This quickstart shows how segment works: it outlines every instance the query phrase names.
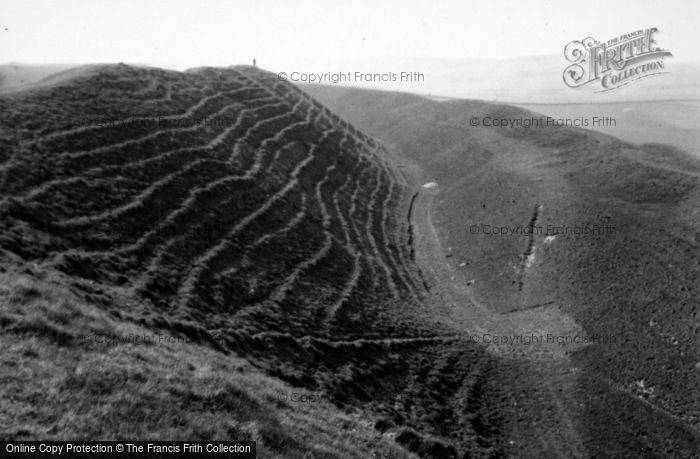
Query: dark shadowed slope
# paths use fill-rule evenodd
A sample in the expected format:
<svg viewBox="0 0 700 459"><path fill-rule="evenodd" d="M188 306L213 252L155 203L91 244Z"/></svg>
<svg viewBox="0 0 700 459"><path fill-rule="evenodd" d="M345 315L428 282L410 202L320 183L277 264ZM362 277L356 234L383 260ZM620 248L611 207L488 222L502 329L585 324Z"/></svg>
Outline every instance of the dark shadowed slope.
<svg viewBox="0 0 700 459"><path fill-rule="evenodd" d="M82 358L81 333L120 335L121 331L81 324L85 316L107 317L114 325L181 337L188 342L150 356L149 361L198 355L218 378L225 378L234 353L254 366L295 386L314 391L377 427L385 435L361 433L359 446L392 455L411 450L425 457L448 457L464 451L475 456L498 456L500 420L488 398L502 396L484 385L495 370L493 357L451 328L416 264L410 217L412 191L384 147L290 84L279 82L274 75L253 68L197 69L184 73L120 66L91 67L51 86L0 97L0 245L9 285L2 297L0 324L8 342L40 342L73 360ZM92 398L106 413L114 408L108 394L121 384L133 388L133 378L163 393L154 401L146 390L118 394L129 399L124 415L142 404L157 412L168 410L168 428L144 421L139 436L155 438L222 438L221 430L191 433L196 423L176 424L185 411L232 410L230 406L254 406L266 421L234 417L226 437L257 436L266 449L292 457L316 444L327 457L349 457L340 421L329 426L332 442L311 427L292 445L295 401L277 400L279 420L271 410L269 393L238 386L235 400L210 394L211 386L196 386L198 378L182 378L178 387L163 386L166 369L142 362L143 354L129 356L131 344L111 350L126 362L124 367L108 366L111 377L62 385L52 402L56 415L11 411L4 405L4 437L82 437L117 438L127 430L118 422L97 432L82 418L90 413L63 412L58 407L82 390L94 391ZM14 404L32 407L37 385L18 379L9 394ZM74 314L41 293L41 288L55 289L83 306ZM304 407L306 417L319 418L333 405ZM260 432L278 422L285 426L283 439ZM31 349L28 363L40 366L49 356ZM144 374L134 376L127 364L133 357ZM240 371L273 385L270 379L249 369ZM83 369L68 367L66 378L77 378ZM26 295L22 282L40 284ZM58 310L54 315L42 311L42 306ZM94 359L114 360L100 353Z"/></svg>
<svg viewBox="0 0 700 459"><path fill-rule="evenodd" d="M417 299L416 280L405 266L405 221L397 219L392 211L407 198L405 188L379 158L377 145L347 131L342 123L291 86L271 82L256 72L203 70L180 74L115 67L59 87L3 100L6 148L2 166L4 246L28 258L37 257L71 275L136 292L151 300L154 307L211 329L221 329L233 317L250 324L250 332L270 331L325 334L354 304L371 301L378 304ZM257 310L266 309L267 324L256 323L254 316ZM289 319L290 307L304 312ZM117 124L97 125L107 118Z"/></svg>
<svg viewBox="0 0 700 459"><path fill-rule="evenodd" d="M548 349L548 361L525 364L520 357L503 362L506 370L498 383L518 399L501 433L512 432L510 451L515 455L566 455L572 449L583 455L608 456L695 457L700 449L700 236L700 163L682 152L662 145L634 145L600 134L566 127L484 127L484 119L527 119L538 115L511 107L474 101L437 102L407 94L320 87L304 87L330 108L386 144L421 183L436 181L438 188L420 193L445 252L442 262L423 257L423 273L433 272L447 287L465 329L497 333L613 336L615 341L563 347L565 356ZM515 352L530 355L532 346L520 345Z"/></svg>

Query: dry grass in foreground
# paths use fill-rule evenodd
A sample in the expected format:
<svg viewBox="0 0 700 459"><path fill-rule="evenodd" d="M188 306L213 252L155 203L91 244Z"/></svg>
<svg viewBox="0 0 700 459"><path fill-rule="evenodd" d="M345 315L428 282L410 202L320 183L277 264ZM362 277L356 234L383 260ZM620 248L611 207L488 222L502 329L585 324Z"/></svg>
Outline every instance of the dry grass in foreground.
<svg viewBox="0 0 700 459"><path fill-rule="evenodd" d="M0 361L0 438L7 439L186 439L257 440L260 457L409 457L404 452L353 414L342 413L320 398L261 374L244 360L184 341L160 342L159 333L116 320L47 279L41 280L29 271L0 273L0 345L4 349ZM137 342L136 336L158 336L151 343ZM307 403L288 401L293 393L298 401L307 396Z"/></svg>

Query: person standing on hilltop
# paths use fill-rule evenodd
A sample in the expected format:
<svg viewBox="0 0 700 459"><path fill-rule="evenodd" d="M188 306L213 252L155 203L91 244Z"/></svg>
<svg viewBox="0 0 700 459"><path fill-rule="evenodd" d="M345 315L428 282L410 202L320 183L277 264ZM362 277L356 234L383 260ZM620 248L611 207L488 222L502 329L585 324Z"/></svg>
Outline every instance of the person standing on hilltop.
<svg viewBox="0 0 700 459"><path fill-rule="evenodd" d="M257 66L256 64L256 60L254 57L253 59L253 66Z"/></svg>

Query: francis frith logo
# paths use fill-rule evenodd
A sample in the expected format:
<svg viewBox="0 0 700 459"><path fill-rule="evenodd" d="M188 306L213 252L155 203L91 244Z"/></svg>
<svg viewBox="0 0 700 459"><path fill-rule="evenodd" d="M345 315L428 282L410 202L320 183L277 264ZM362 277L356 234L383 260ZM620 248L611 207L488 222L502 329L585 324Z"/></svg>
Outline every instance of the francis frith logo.
<svg viewBox="0 0 700 459"><path fill-rule="evenodd" d="M664 58L673 55L668 51L658 47L654 36L658 29L653 28L639 30L602 42L590 37L580 41L576 40L567 44L563 52L570 65L564 70L563 77L564 83L571 88L579 88L593 83L600 84L599 92L617 89L642 78L666 72Z"/></svg>

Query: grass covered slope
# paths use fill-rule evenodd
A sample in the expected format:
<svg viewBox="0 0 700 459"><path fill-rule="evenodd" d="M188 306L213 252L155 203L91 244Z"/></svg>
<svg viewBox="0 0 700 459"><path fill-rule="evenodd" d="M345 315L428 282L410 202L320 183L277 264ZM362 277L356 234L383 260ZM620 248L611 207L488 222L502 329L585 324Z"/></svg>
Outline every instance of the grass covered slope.
<svg viewBox="0 0 700 459"><path fill-rule="evenodd" d="M164 339L175 337L166 330L155 330L120 321L65 289L66 279L33 270L4 270L0 276L0 342L5 350L0 361L3 383L0 388L0 436L3 440L58 439L240 439L257 440L260 457L370 457L373 453L389 457L409 457L355 414L343 414L319 395L295 388L262 374L246 361L189 341ZM292 393L299 400L313 400L308 403L289 403Z"/></svg>
<svg viewBox="0 0 700 459"><path fill-rule="evenodd" d="M196 70L187 74L125 67L109 67L58 87L3 99L5 156L2 168L3 246L28 259L38 259L66 273L139 295L152 303L155 310L202 327L206 331L226 331L226 324L236 316L236 330L246 329L245 336L264 331L324 335L341 323L344 329L351 327L354 310L364 304L386 305L416 300L421 293L418 281L406 265L405 222L393 213L407 198L405 188L382 160L378 144L350 130L338 119L302 93L257 70ZM128 121L102 126L94 123L107 119ZM255 320L258 311L265 310L265 324ZM236 331L227 334L234 341Z"/></svg>
<svg viewBox="0 0 700 459"><path fill-rule="evenodd" d="M1 307L3 337L12 348L11 361L33 345L22 364L37 368L36 377L17 380L13 396L26 412L3 407L3 435L9 438L119 438L139 432L143 438L232 438L257 434L265 448L282 455L331 445L325 457L356 457L342 446L357 441L364 458L370 449L394 458L414 452L422 457L499 456L499 416L489 398L502 396L483 388L495 369L493 357L452 330L433 308L438 303L413 261L413 243L409 220L412 191L381 145L290 84L256 68L196 69L183 73L118 65L78 69L48 86L0 97L0 245L3 271L14 274ZM165 334L187 341L163 348L128 344L94 349L72 344L91 326L82 314L102 316L114 326L99 333L121 336L130 330ZM136 429L120 424L86 422L95 412L65 410L83 391L105 412L119 417L149 409L153 416ZM296 418L267 399L267 383L323 394L323 407L289 405ZM82 305L74 316L69 305L40 297L40 304L15 299L14 285L26 276ZM62 377L51 403L39 413L36 395L50 385L52 371ZM340 408L376 428L373 433L348 423L355 433L346 437L341 414ZM159 416L174 420L192 414L194 421L162 428L152 422ZM254 414L221 419L215 414L241 405ZM108 365L94 376L72 367L84 360L89 366ZM325 433L315 430L326 415L334 419ZM198 426L203 419L216 420L209 431ZM202 364L211 380L197 380ZM282 440L262 431L281 430ZM170 383L171 376L182 369L185 375ZM253 387L258 377L264 379L263 389Z"/></svg>
<svg viewBox="0 0 700 459"><path fill-rule="evenodd" d="M508 322L518 334L549 329L544 321L533 325L522 318L563 313L578 323L586 335L615 336L615 342L599 342L570 351L568 361L557 368L538 363L524 370L526 377L554 381L553 394L563 393L571 403L566 409L576 422L587 455L634 455L694 457L700 445L700 289L700 232L700 164L683 152L663 145L635 145L598 133L566 127L484 127L484 118L512 120L538 118L536 114L512 107L475 101L439 102L406 94L311 86L305 89L339 114L387 144L393 153L414 167L410 170L423 182L438 182L431 214L459 288L469 285L470 302L483 303L496 312L492 323ZM539 454L551 447L531 441L526 448ZM512 392L538 393L503 379L503 386L513 385ZM544 431L555 428L550 421L536 428L535 436L544 438Z"/></svg>

